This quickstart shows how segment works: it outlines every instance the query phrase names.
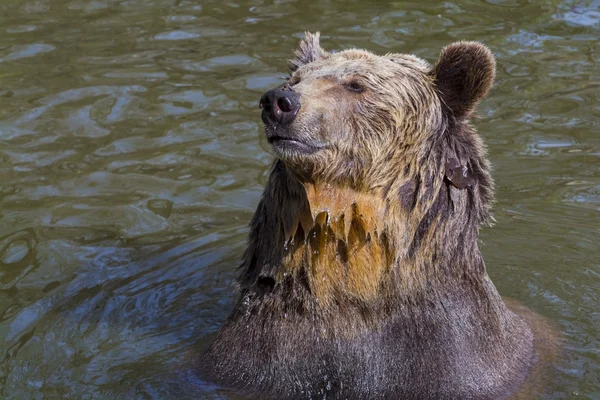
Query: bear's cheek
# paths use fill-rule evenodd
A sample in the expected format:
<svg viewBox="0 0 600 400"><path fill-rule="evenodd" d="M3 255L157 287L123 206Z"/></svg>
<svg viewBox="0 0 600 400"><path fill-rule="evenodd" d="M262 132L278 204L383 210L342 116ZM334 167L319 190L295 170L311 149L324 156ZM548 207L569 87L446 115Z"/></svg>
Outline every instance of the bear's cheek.
<svg viewBox="0 0 600 400"><path fill-rule="evenodd" d="M345 110L339 110L322 106L316 107L305 113L298 122L306 128L314 138L326 143L330 146L337 148L343 147L346 142L353 139L354 135L352 131L351 115Z"/></svg>
<svg viewBox="0 0 600 400"><path fill-rule="evenodd" d="M362 98L360 94L348 92L342 85L327 79L316 79L314 80L306 80L297 86L297 90L300 94L300 101L301 107L294 123L295 127L302 131L309 132L313 136L335 147L344 147L344 142L354 139L355 118L360 118L360 111L363 107L361 103Z"/></svg>

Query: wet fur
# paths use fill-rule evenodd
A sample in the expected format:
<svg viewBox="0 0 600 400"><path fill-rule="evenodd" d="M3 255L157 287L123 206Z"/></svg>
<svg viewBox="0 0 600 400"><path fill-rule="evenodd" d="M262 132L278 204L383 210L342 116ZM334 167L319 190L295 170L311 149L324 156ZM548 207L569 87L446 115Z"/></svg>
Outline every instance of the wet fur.
<svg viewBox="0 0 600 400"><path fill-rule="evenodd" d="M244 254L239 281L241 297L225 325L198 365L200 375L252 397L262 398L439 399L503 399L513 392L526 377L533 357L533 335L525 322L506 307L487 275L477 241L479 226L489 222L493 188L484 146L468 120L494 80L494 58L486 47L472 42L454 44L444 49L435 68L414 56L390 55L380 58L362 50L348 50L337 59L320 48L317 35L308 34L290 64L304 107L298 117L296 134L331 141L330 149L308 159L299 154L283 154L275 161L267 186L251 223L248 247ZM387 70L352 70L370 83L369 89L358 99L339 91L336 84L347 77L337 70L366 64L387 66ZM318 101L329 93L339 99L341 106L354 108L336 122L343 137L337 142L322 132L329 121ZM474 184L461 190L445 177L445 164L452 157L467 167ZM317 132L314 117L325 115Z"/></svg>

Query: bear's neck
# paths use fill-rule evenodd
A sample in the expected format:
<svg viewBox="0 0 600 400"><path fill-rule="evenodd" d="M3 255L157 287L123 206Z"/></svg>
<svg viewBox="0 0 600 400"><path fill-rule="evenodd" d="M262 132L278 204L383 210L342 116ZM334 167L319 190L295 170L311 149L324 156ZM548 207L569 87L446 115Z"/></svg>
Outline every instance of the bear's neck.
<svg viewBox="0 0 600 400"><path fill-rule="evenodd" d="M386 208L384 202L377 195L361 193L349 188L339 187L328 184L304 183L306 202L289 216L291 219L290 230L285 232L285 240L283 256L277 280L281 281L287 276L304 278L312 294L320 304L328 304L332 301L346 297L356 300L368 301L373 300L378 296L383 280L393 265L395 254L386 232Z"/></svg>
<svg viewBox="0 0 600 400"><path fill-rule="evenodd" d="M411 302L447 295L447 291L458 290L463 282L472 290L479 290L477 284L484 286L486 278L482 259L477 244L477 222L470 212L466 192L454 191L443 182L432 180L428 188L420 188L420 195L430 197L430 201L412 202L420 205L409 204L401 199L394 200L377 190L363 192L342 186L299 181L287 171L282 163L275 166L251 227L249 246L245 255L244 270L241 281L243 287L250 287L260 280L280 284L291 282L305 286L312 299L321 306L347 302L368 304L393 298ZM425 193L435 187L439 188L433 193Z"/></svg>

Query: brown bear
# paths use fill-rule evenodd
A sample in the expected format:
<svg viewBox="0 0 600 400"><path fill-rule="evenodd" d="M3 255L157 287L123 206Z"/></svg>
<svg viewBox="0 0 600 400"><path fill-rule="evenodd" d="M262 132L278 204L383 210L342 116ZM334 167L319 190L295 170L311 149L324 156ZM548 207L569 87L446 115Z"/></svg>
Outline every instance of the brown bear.
<svg viewBox="0 0 600 400"><path fill-rule="evenodd" d="M507 307L488 277L478 245L478 227L489 222L493 188L484 144L468 121L494 81L495 60L489 49L477 42L459 42L447 46L434 66L412 55L390 54L379 56L357 48L329 54L319 46L319 34L307 34L290 63L291 74L286 83L266 93L260 101L266 136L277 158L252 222L239 280L242 295L216 339L202 357L198 367L202 376L254 398L291 399L312 398L345 399L503 399L516 391L527 376L533 361L533 333L526 322Z"/></svg>

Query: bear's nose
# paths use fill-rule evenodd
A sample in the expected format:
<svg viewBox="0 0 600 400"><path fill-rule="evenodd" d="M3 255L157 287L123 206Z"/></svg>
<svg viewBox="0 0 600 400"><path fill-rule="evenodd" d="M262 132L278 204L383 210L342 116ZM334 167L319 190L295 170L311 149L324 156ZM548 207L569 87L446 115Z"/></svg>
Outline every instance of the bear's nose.
<svg viewBox="0 0 600 400"><path fill-rule="evenodd" d="M269 125L288 124L294 120L300 108L299 95L290 89L286 89L276 88L265 93L261 99L259 105L262 110L261 116L264 123Z"/></svg>

